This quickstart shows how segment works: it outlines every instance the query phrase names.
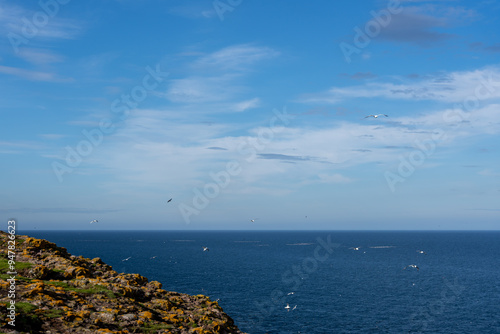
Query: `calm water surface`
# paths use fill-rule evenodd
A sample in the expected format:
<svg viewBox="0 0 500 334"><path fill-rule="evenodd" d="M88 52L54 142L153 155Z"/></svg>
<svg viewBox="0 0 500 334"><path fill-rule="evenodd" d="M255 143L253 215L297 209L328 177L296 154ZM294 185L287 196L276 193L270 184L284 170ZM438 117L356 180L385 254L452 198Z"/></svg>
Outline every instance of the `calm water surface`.
<svg viewBox="0 0 500 334"><path fill-rule="evenodd" d="M90 258L99 257L119 272L138 273L150 279L162 282L164 289L191 294L206 294L220 304L242 330L252 334L322 333L500 333L500 232L354 232L322 231L188 231L117 231L29 231L24 234L49 240L67 248L70 253ZM414 263L419 269L404 267ZM209 247L209 251L203 252L203 246ZM290 310L284 309L288 303Z"/></svg>

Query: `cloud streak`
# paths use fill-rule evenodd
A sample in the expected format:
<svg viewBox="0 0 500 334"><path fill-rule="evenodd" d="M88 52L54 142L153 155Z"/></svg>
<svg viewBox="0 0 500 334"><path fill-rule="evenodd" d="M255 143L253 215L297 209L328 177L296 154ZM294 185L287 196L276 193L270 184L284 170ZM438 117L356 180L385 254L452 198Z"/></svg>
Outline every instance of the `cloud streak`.
<svg viewBox="0 0 500 334"><path fill-rule="evenodd" d="M412 80L402 77L397 77L391 80L397 80L398 82L381 81L371 82L361 85L346 87L333 87L323 92L304 95L299 99L299 102L308 103L320 103L337 104L346 100L358 98L380 98L406 100L420 100L444 102L462 102L466 97L475 95L480 88L483 87L480 93L488 100L500 98L500 69L495 66L485 68L472 71L465 71L445 73L431 75L419 80Z"/></svg>

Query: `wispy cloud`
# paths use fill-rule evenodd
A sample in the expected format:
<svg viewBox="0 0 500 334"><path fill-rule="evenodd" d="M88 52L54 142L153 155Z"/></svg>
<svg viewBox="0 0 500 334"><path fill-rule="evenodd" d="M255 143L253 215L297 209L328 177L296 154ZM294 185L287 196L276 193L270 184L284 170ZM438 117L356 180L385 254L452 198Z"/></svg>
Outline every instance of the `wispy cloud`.
<svg viewBox="0 0 500 334"><path fill-rule="evenodd" d="M60 55L54 53L50 51L40 49L28 48L20 48L19 56L25 60L33 64L38 64L36 65L45 64L58 63L63 61L64 57Z"/></svg>
<svg viewBox="0 0 500 334"><path fill-rule="evenodd" d="M388 79L368 82L368 83L361 85L346 87L335 87L323 92L304 95L299 101L309 103L324 103L335 104L345 100L356 98L371 98L380 97L390 99L425 100L448 102L461 102L467 97L473 97L478 89L482 89L481 93L484 99L495 99L500 98L500 69L497 67L490 67L471 71L467 71L444 73L426 76L425 78L415 79L412 80L404 77L393 77L390 82ZM396 80L400 82L393 82Z"/></svg>
<svg viewBox="0 0 500 334"><path fill-rule="evenodd" d="M2 73L14 76L32 81L55 82L71 82L74 80L71 78L65 78L61 77L57 74L52 72L46 72L29 70L21 68L5 66L0 66L0 73Z"/></svg>
<svg viewBox="0 0 500 334"><path fill-rule="evenodd" d="M170 81L170 84L165 95L170 101L177 103L201 103L226 101L241 91L241 88L232 85L234 76L229 75L218 77L192 77L184 79L174 79Z"/></svg>
<svg viewBox="0 0 500 334"><path fill-rule="evenodd" d="M245 45L235 45L204 55L200 55L186 66L186 73L183 78L171 79L166 92L163 96L172 102L184 104L198 104L217 103L216 109L220 111L228 111L239 112L257 107L261 100L257 97L246 99L242 98L250 88L245 83L246 74L250 69L254 69L259 61L276 57L279 53L270 48Z"/></svg>
<svg viewBox="0 0 500 334"><path fill-rule="evenodd" d="M249 69L250 66L255 64L260 61L277 57L280 52L268 47L262 47L245 44L233 45L214 52L200 58L193 63L194 68L200 68L204 70L211 69L215 69L219 71L241 71Z"/></svg>
<svg viewBox="0 0 500 334"><path fill-rule="evenodd" d="M234 110L240 112L245 111L249 109L253 109L259 106L260 102L260 99L258 98L254 98L252 99L239 102L234 105Z"/></svg>
<svg viewBox="0 0 500 334"><path fill-rule="evenodd" d="M0 141L0 154L19 154L24 152L25 151L33 151L41 149L44 146L39 143L27 141Z"/></svg>
<svg viewBox="0 0 500 334"><path fill-rule="evenodd" d="M308 161L315 160L314 158L306 156L297 156L281 154L271 153L261 153L263 154L258 154L259 158L264 159L280 160L285 161Z"/></svg>
<svg viewBox="0 0 500 334"><path fill-rule="evenodd" d="M17 4L15 5L2 1L0 4L0 31L4 34L12 33L23 37L23 28L25 25L25 20L29 20L33 17L37 10L31 10ZM49 18L48 22L41 28L37 29L35 37L49 39L73 39L81 33L82 29L82 23L76 20L61 17L61 15L56 15L53 17ZM44 12L39 6L38 11Z"/></svg>
<svg viewBox="0 0 500 334"><path fill-rule="evenodd" d="M220 150L227 151L227 149L222 147L207 147L207 149L214 150Z"/></svg>

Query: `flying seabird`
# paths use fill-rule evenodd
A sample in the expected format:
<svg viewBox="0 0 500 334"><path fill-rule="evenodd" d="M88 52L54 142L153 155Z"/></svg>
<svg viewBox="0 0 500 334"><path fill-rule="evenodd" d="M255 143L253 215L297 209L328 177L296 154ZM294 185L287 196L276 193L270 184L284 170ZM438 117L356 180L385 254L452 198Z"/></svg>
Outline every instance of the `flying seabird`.
<svg viewBox="0 0 500 334"><path fill-rule="evenodd" d="M417 250L418 253L422 254L426 254L426 252L421 250Z"/></svg>
<svg viewBox="0 0 500 334"><path fill-rule="evenodd" d="M286 308L288 312L290 309L290 307L288 303L287 304L285 308L285 310Z"/></svg>
<svg viewBox="0 0 500 334"><path fill-rule="evenodd" d="M203 247L203 251L206 252L204 251L209 251L209 248L207 247Z"/></svg>
<svg viewBox="0 0 500 334"><path fill-rule="evenodd" d="M413 264L406 266L403 268L405 269L409 268L408 267L417 269L418 271L419 269L420 268L416 265Z"/></svg>
<svg viewBox="0 0 500 334"><path fill-rule="evenodd" d="M172 198L171 198L166 202L168 203L172 201Z"/></svg>
<svg viewBox="0 0 500 334"><path fill-rule="evenodd" d="M352 249L357 251L362 247L352 247L350 248L348 249Z"/></svg>
<svg viewBox="0 0 500 334"><path fill-rule="evenodd" d="M128 257L128 258L121 260L123 261L127 261L132 257Z"/></svg>
<svg viewBox="0 0 500 334"><path fill-rule="evenodd" d="M256 222L254 221L259 219L260 218L256 218L249 220L252 222Z"/></svg>
<svg viewBox="0 0 500 334"><path fill-rule="evenodd" d="M95 223L96 223L99 221L95 219L91 221L90 224Z"/></svg>
<svg viewBox="0 0 500 334"><path fill-rule="evenodd" d="M297 305L295 305L292 309L292 311L296 309Z"/></svg>
<svg viewBox="0 0 500 334"><path fill-rule="evenodd" d="M293 295L294 293L295 292L290 292L286 295Z"/></svg>
<svg viewBox="0 0 500 334"><path fill-rule="evenodd" d="M381 116L389 117L388 115L384 114L377 114L373 115L370 115L363 117L366 118L372 117L377 118Z"/></svg>

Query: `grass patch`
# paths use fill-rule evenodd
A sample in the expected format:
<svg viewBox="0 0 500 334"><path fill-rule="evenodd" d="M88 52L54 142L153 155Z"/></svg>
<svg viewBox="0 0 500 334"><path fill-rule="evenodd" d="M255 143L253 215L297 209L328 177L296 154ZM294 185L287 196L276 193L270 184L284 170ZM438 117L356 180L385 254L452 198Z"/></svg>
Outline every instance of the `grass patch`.
<svg viewBox="0 0 500 334"><path fill-rule="evenodd" d="M18 302L14 305L16 306L16 311L22 313L30 313L34 311L36 309L38 309L39 308L35 305L25 302Z"/></svg>
<svg viewBox="0 0 500 334"><path fill-rule="evenodd" d="M69 286L64 290L74 291L78 293L89 294L105 294L108 298L112 299L116 299L120 294L114 292L105 287L100 285L93 286L95 287L85 289L81 288L77 288L69 287Z"/></svg>
<svg viewBox="0 0 500 334"><path fill-rule="evenodd" d="M175 327L171 324L161 324L149 323L150 322L146 323L142 326L140 327L143 333L151 334L156 333L163 329L171 329Z"/></svg>
<svg viewBox="0 0 500 334"><path fill-rule="evenodd" d="M67 282L59 281L42 281L47 285L51 285L65 288L66 289L71 289L71 288Z"/></svg>
<svg viewBox="0 0 500 334"><path fill-rule="evenodd" d="M0 273L5 273L9 271L10 271L9 265L8 262L9 260L6 258L0 258ZM33 265L33 264L26 262L17 262L16 260L15 265L16 272L17 271L22 270L27 268L31 268Z"/></svg>
<svg viewBox="0 0 500 334"><path fill-rule="evenodd" d="M51 309L47 311L43 314L45 317L52 318L57 318L62 317L63 313L63 310L59 309Z"/></svg>
<svg viewBox="0 0 500 334"><path fill-rule="evenodd" d="M41 329L42 322L40 318L33 313L38 307L32 304L25 302L16 302L16 312L19 312L20 314L19 318L16 318L16 330L23 332L30 332L37 331Z"/></svg>
<svg viewBox="0 0 500 334"><path fill-rule="evenodd" d="M21 276L17 276L17 274L15 277L16 281L19 280L24 281L30 283L33 279ZM4 274L0 274L0 278L4 280L10 279L12 275Z"/></svg>

